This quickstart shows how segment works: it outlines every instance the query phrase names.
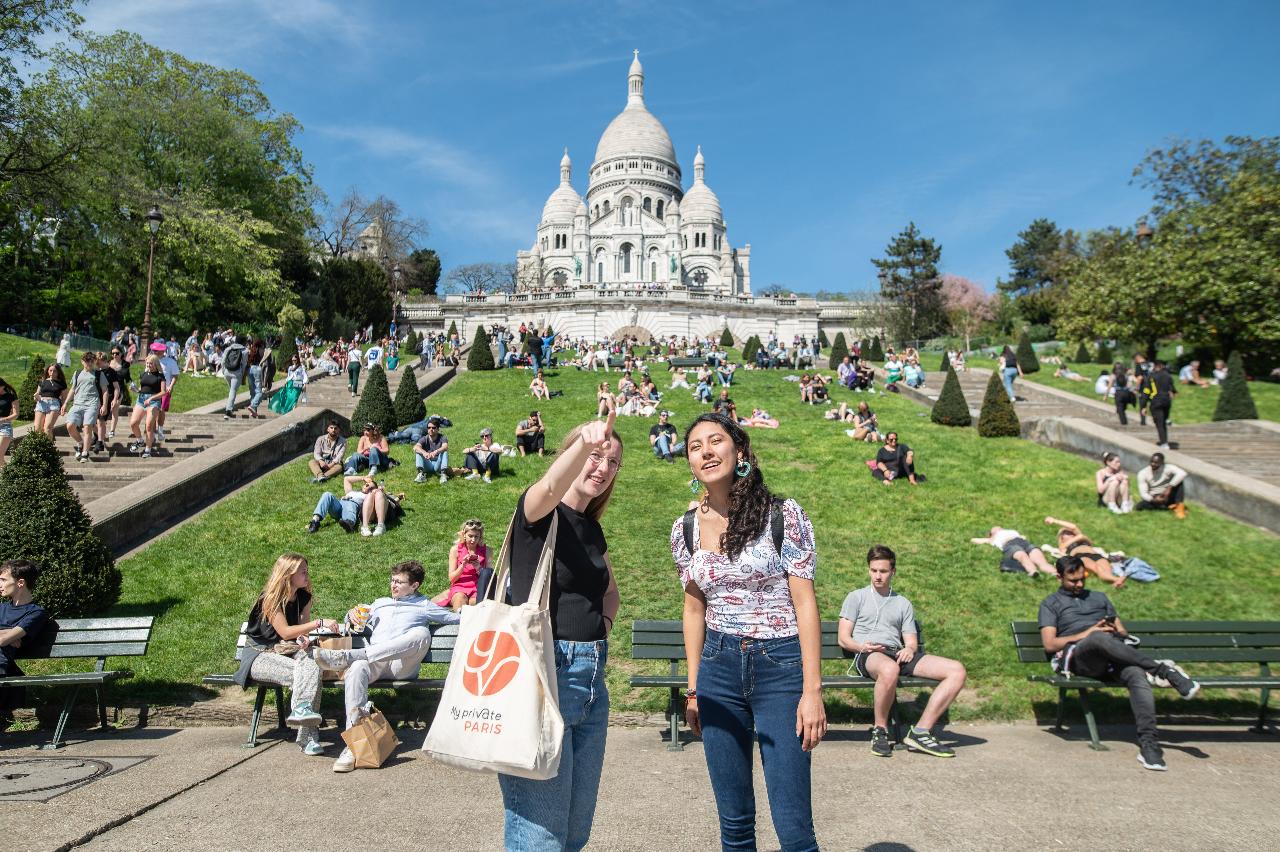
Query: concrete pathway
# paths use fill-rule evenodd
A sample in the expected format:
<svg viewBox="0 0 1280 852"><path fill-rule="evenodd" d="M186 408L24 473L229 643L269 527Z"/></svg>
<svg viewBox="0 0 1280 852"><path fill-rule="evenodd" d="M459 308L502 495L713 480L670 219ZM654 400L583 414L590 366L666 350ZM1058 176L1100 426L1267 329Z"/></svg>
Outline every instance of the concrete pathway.
<svg viewBox="0 0 1280 852"><path fill-rule="evenodd" d="M890 760L870 756L866 729L836 728L814 755L815 818L819 842L826 849L923 850L1017 849L1214 850L1273 848L1280 825L1280 738L1226 727L1166 731L1167 773L1146 772L1137 764L1129 730L1110 730L1112 751L1092 752L1081 739L1065 739L1030 724L956 726L943 737L958 748L955 760L941 760L898 750ZM243 729L138 730L74 743L57 757L151 756L150 760L42 803L0 800L4 849L65 849L79 843L101 850L290 848L294 849L501 849L501 799L494 777L443 767L421 754L422 731L401 729L403 745L382 769L337 776L331 770L332 757L305 758L292 743L274 743L252 751L241 748ZM701 745L694 741L682 753L667 753L658 727L612 727L590 848L603 850L718 849L716 812ZM756 781L761 849L777 849L758 760ZM46 756L11 740L0 743L0 760Z"/></svg>

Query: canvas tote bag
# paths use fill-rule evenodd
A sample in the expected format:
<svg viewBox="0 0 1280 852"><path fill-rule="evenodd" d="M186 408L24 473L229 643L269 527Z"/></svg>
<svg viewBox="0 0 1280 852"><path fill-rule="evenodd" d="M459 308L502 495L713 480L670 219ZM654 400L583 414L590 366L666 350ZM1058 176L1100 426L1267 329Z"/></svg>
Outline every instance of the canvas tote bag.
<svg viewBox="0 0 1280 852"><path fill-rule="evenodd" d="M423 750L435 759L453 766L538 780L552 779L558 774L564 728L559 706L549 602L559 515L553 510L548 533L527 602L514 606L487 597L476 605L464 607L445 685ZM507 531L497 565L496 589L505 589L509 577L514 518Z"/></svg>

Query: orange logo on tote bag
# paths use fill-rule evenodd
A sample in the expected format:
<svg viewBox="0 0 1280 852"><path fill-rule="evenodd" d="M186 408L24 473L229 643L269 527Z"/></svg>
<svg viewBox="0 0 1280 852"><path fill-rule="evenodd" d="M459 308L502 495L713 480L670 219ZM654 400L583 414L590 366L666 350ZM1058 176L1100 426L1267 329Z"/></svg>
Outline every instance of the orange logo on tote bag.
<svg viewBox="0 0 1280 852"><path fill-rule="evenodd" d="M520 664L520 652L517 641L512 634L504 631L483 631L477 637L468 651L462 681L467 691L476 696L485 696L497 694L510 683L518 671Z"/></svg>

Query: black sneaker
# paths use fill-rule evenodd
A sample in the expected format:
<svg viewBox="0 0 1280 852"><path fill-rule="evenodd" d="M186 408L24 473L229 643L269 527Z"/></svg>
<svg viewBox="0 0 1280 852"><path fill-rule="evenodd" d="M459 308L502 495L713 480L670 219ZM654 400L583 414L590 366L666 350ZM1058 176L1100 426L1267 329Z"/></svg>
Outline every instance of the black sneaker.
<svg viewBox="0 0 1280 852"><path fill-rule="evenodd" d="M345 519L339 519L338 523L347 533L354 532L357 527L357 523L348 521Z"/></svg>
<svg viewBox="0 0 1280 852"><path fill-rule="evenodd" d="M874 756L883 757L891 757L893 747L888 737L886 728L877 726L872 728L871 737L871 751Z"/></svg>
<svg viewBox="0 0 1280 852"><path fill-rule="evenodd" d="M1190 678L1176 666L1166 665L1156 672L1161 676L1185 699L1189 699L1195 696L1200 689L1200 684Z"/></svg>
<svg viewBox="0 0 1280 852"><path fill-rule="evenodd" d="M307 533L316 533L320 526L320 519L314 517L309 523L306 529Z"/></svg>
<svg viewBox="0 0 1280 852"><path fill-rule="evenodd" d="M1161 747L1155 741L1147 741L1140 744L1140 749L1137 759L1145 769L1156 771L1167 771Z"/></svg>
<svg viewBox="0 0 1280 852"><path fill-rule="evenodd" d="M913 726L908 732L903 741L910 751L919 751L937 757L950 758L955 756L955 752L939 743L930 732Z"/></svg>

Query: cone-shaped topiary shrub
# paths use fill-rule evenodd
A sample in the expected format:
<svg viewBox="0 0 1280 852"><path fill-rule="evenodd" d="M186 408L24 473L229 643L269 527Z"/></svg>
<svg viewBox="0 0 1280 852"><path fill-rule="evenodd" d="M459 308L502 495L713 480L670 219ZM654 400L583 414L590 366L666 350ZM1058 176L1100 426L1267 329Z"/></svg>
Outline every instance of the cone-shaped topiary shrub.
<svg viewBox="0 0 1280 852"><path fill-rule="evenodd" d="M1227 376L1221 383L1221 389L1212 419L1216 421L1258 418L1256 406L1248 386L1241 357L1238 352L1234 352L1228 357Z"/></svg>
<svg viewBox="0 0 1280 852"><path fill-rule="evenodd" d="M859 350L861 358L865 358L869 359L870 355L870 340L864 337L860 342L860 346Z"/></svg>
<svg viewBox="0 0 1280 852"><path fill-rule="evenodd" d="M1016 357L1024 375L1040 371L1040 363L1031 344L1027 332L1023 330L1016 348Z"/></svg>
<svg viewBox="0 0 1280 852"><path fill-rule="evenodd" d="M826 335L824 330L820 328L818 332L817 340L818 346L825 349L830 347L831 345Z"/></svg>
<svg viewBox="0 0 1280 852"><path fill-rule="evenodd" d="M395 418L397 427L422 420L426 415L425 407L413 368L406 363L397 390L394 403Z"/></svg>
<svg viewBox="0 0 1280 852"><path fill-rule="evenodd" d="M842 362L844 357L849 354L845 337L843 332L838 332L834 342L830 349L829 368L834 369Z"/></svg>
<svg viewBox="0 0 1280 852"><path fill-rule="evenodd" d="M477 326L476 333L467 360L467 369L473 371L495 370L496 366L490 346L489 338L483 326Z"/></svg>
<svg viewBox="0 0 1280 852"><path fill-rule="evenodd" d="M757 336L753 335L747 339L743 348L742 357L743 363L752 363L760 346L760 342Z"/></svg>
<svg viewBox="0 0 1280 852"><path fill-rule="evenodd" d="M982 437L1019 437L1021 433L1019 420L998 373L993 370L986 389L978 424L978 432Z"/></svg>
<svg viewBox="0 0 1280 852"><path fill-rule="evenodd" d="M388 434L397 427L397 415L390 395L385 372L380 365L375 365L372 369L368 370L364 388L361 394L359 402L351 420L353 432L361 429L365 423L372 423L379 427L384 435Z"/></svg>
<svg viewBox="0 0 1280 852"><path fill-rule="evenodd" d="M734 338L732 333L727 326L723 330L720 339L720 345L727 348L733 346L734 342Z"/></svg>
<svg viewBox="0 0 1280 852"><path fill-rule="evenodd" d="M415 331L410 331L402 347L409 353L417 354L421 347L421 339Z"/></svg>
<svg viewBox="0 0 1280 852"><path fill-rule="evenodd" d="M1113 352L1105 341L1100 341L1098 344L1096 357L1095 359L1096 363L1106 365L1112 365L1115 357Z"/></svg>
<svg viewBox="0 0 1280 852"><path fill-rule="evenodd" d="M38 389L38 384L43 379L47 364L40 355L32 355L27 373L18 389L18 419L29 421L34 420L35 408L34 397Z"/></svg>
<svg viewBox="0 0 1280 852"><path fill-rule="evenodd" d="M447 338L451 340L459 333L457 328L456 321L451 321L447 334Z"/></svg>
<svg viewBox="0 0 1280 852"><path fill-rule="evenodd" d="M951 368L950 361L947 350L941 354L940 364L938 370L942 372L945 372Z"/></svg>
<svg viewBox="0 0 1280 852"><path fill-rule="evenodd" d="M1091 363L1090 355L1087 347L1085 343L1081 342L1078 346L1073 359L1073 362L1077 364L1086 364Z"/></svg>
<svg viewBox="0 0 1280 852"><path fill-rule="evenodd" d="M972 423L972 418L955 371L948 363L944 383L940 394L931 411L932 422L948 426L969 427Z"/></svg>
<svg viewBox="0 0 1280 852"><path fill-rule="evenodd" d="M872 339L869 354L864 354L864 357L875 362L882 362L886 359L879 335Z"/></svg>
<svg viewBox="0 0 1280 852"><path fill-rule="evenodd" d="M30 559L43 569L33 594L51 617L83 617L102 612L118 601L122 577L110 552L93 531L90 520L68 483L53 441L44 433L30 432L12 452L8 463L0 474L0 552L4 557Z"/></svg>

